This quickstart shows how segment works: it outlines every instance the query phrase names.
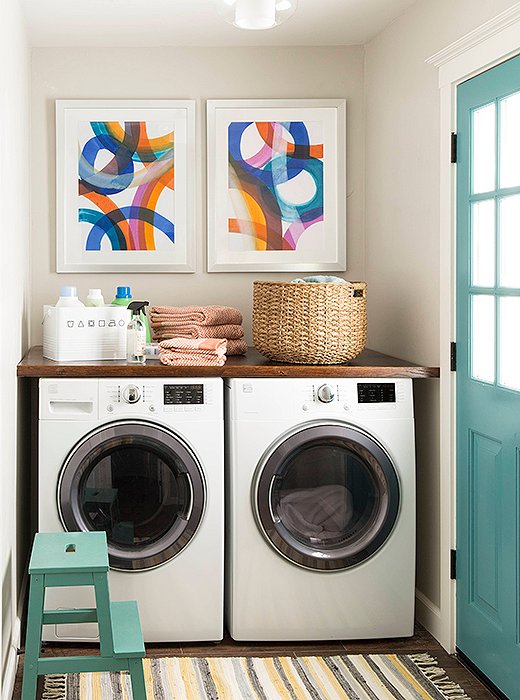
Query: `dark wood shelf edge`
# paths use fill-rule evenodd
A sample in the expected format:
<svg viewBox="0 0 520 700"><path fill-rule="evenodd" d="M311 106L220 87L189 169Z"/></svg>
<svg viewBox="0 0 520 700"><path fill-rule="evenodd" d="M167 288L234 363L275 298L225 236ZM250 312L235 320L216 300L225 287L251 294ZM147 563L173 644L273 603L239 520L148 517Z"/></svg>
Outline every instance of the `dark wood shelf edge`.
<svg viewBox="0 0 520 700"><path fill-rule="evenodd" d="M367 349L349 363L341 365L309 365L283 364L270 361L259 354L254 348L250 348L246 356L230 356L223 367L174 367L163 365L157 360L150 360L144 365L129 364L122 360L66 363L49 360L43 357L42 346L33 346L17 366L17 376L37 378L122 377L198 377L259 378L289 377L293 378L330 377L341 378L345 377L360 378L408 378L417 379L436 378L440 376L440 367L425 367Z"/></svg>

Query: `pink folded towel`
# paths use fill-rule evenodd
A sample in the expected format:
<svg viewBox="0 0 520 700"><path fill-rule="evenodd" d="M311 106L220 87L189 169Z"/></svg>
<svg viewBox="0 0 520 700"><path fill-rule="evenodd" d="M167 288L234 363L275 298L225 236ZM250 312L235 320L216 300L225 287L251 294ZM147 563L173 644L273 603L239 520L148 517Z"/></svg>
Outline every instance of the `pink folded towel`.
<svg viewBox="0 0 520 700"><path fill-rule="evenodd" d="M159 356L160 362L167 365L186 366L221 366L225 364L226 358L227 341L224 339L200 339L178 338L172 338L159 343L161 350Z"/></svg>
<svg viewBox="0 0 520 700"><path fill-rule="evenodd" d="M242 326L237 324L206 325L196 324L179 324L164 321L160 322L152 322L151 325L155 340L164 340L174 337L197 338L214 338L237 339L242 338L244 334Z"/></svg>
<svg viewBox="0 0 520 700"><path fill-rule="evenodd" d="M207 305L205 306L194 306L178 307L156 306L151 307L151 311L150 318L153 323L167 321L177 324L186 324L190 325L194 323L207 326L211 326L225 324L242 324L242 313L237 308L215 305Z"/></svg>
<svg viewBox="0 0 520 700"><path fill-rule="evenodd" d="M200 366L223 366L226 361L226 356L220 357L210 354L206 357L200 355L195 357L192 353L177 353L161 352L159 355L159 359L162 364L173 366L185 366L189 367Z"/></svg>
<svg viewBox="0 0 520 700"><path fill-rule="evenodd" d="M179 350L184 351L188 351L196 354L200 353L204 354L209 351L218 355L225 355L228 342L224 339L215 339L211 338L199 339L177 338L172 338L163 341L159 344L162 349L173 351Z"/></svg>
<svg viewBox="0 0 520 700"><path fill-rule="evenodd" d="M246 354L248 349L246 342L241 338L239 339L229 339L227 343L227 356Z"/></svg>

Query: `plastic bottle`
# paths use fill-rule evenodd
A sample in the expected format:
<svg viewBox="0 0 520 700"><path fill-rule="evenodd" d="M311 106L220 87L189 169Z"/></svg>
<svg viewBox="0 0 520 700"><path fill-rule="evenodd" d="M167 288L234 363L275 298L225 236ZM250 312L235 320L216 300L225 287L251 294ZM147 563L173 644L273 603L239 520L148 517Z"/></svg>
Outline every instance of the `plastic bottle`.
<svg viewBox="0 0 520 700"><path fill-rule="evenodd" d="M101 292L101 289L89 289L89 291L86 300L85 306L90 307L95 307L104 306L104 299Z"/></svg>
<svg viewBox="0 0 520 700"><path fill-rule="evenodd" d="M113 305L128 306L132 300L131 291L130 287L126 286L118 286L116 289L116 295L114 299L111 303Z"/></svg>
<svg viewBox="0 0 520 700"><path fill-rule="evenodd" d="M158 342L147 343L145 349L145 353L146 359L153 359L158 360L161 349Z"/></svg>
<svg viewBox="0 0 520 700"><path fill-rule="evenodd" d="M146 340L146 333L145 326L140 317L141 312L148 303L147 301L137 301L129 303L128 307L132 312L132 318L127 327L127 361L130 363L137 363L144 364L146 360L145 356Z"/></svg>
<svg viewBox="0 0 520 700"><path fill-rule="evenodd" d="M77 288L74 286L65 286L60 289L60 296L56 304L57 307L84 307L84 304L78 299L77 292Z"/></svg>
<svg viewBox="0 0 520 700"><path fill-rule="evenodd" d="M112 305L127 306L132 302L131 288L128 286L116 286L116 295L114 299L111 303ZM140 318L145 327L146 337L146 342L151 343L151 333L148 318L143 308L140 314Z"/></svg>

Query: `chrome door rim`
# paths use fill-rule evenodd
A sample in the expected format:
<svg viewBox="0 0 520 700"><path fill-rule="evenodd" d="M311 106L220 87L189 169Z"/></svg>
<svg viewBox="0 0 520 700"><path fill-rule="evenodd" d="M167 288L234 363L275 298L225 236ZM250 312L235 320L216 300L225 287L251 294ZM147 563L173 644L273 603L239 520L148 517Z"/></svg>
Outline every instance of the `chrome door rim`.
<svg viewBox="0 0 520 700"><path fill-rule="evenodd" d="M280 555L293 564L309 570L324 572L332 572L346 570L364 562L376 554L389 538L395 527L401 507L401 492L399 475L386 449L373 435L359 427L342 421L329 420L307 422L286 432L270 445L260 460L254 474L251 493L252 507L257 526L268 544ZM388 486L387 508L386 514L382 513L377 522L383 525L376 530L376 535L366 539L365 546L340 548L325 553L307 546L294 537L281 521L275 522L271 501L271 486L277 465L282 465L287 457L294 452L295 446L304 444L302 436L311 437L315 435L325 437L349 437L354 440L352 444L359 444L364 452L363 456L372 462L371 466L377 470ZM260 502L261 491L268 497Z"/></svg>
<svg viewBox="0 0 520 700"><path fill-rule="evenodd" d="M125 433L130 437L162 437L158 443L180 458L186 469L182 471L188 479L191 493L190 504L186 519L178 518L166 532L149 546L142 549L142 556L134 550L125 550L108 541L108 548L110 568L125 571L139 571L152 569L161 566L175 557L188 546L198 531L204 515L207 498L206 484L203 471L199 461L192 449L183 439L167 428L157 423L127 419L104 424L83 437L70 451L61 468L57 485L57 503L60 520L66 531L90 531L91 529L82 514L79 501L80 483L91 470L91 463L87 458L95 449L99 453L108 440L124 437Z"/></svg>

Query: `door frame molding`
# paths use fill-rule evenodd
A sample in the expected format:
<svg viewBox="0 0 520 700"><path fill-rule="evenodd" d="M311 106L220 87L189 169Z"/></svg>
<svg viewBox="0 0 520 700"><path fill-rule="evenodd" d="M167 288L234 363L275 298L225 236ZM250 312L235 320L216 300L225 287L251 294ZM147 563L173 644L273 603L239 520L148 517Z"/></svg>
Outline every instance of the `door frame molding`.
<svg viewBox="0 0 520 700"><path fill-rule="evenodd" d="M455 582L450 579L450 550L456 547L456 490L455 373L450 371L450 342L455 339L456 243L456 168L450 163L451 133L456 131L457 117L457 85L520 53L520 1L509 8L428 58L425 62L438 69L440 94L440 285L440 465L440 615L432 631L449 653L455 651L456 617Z"/></svg>

